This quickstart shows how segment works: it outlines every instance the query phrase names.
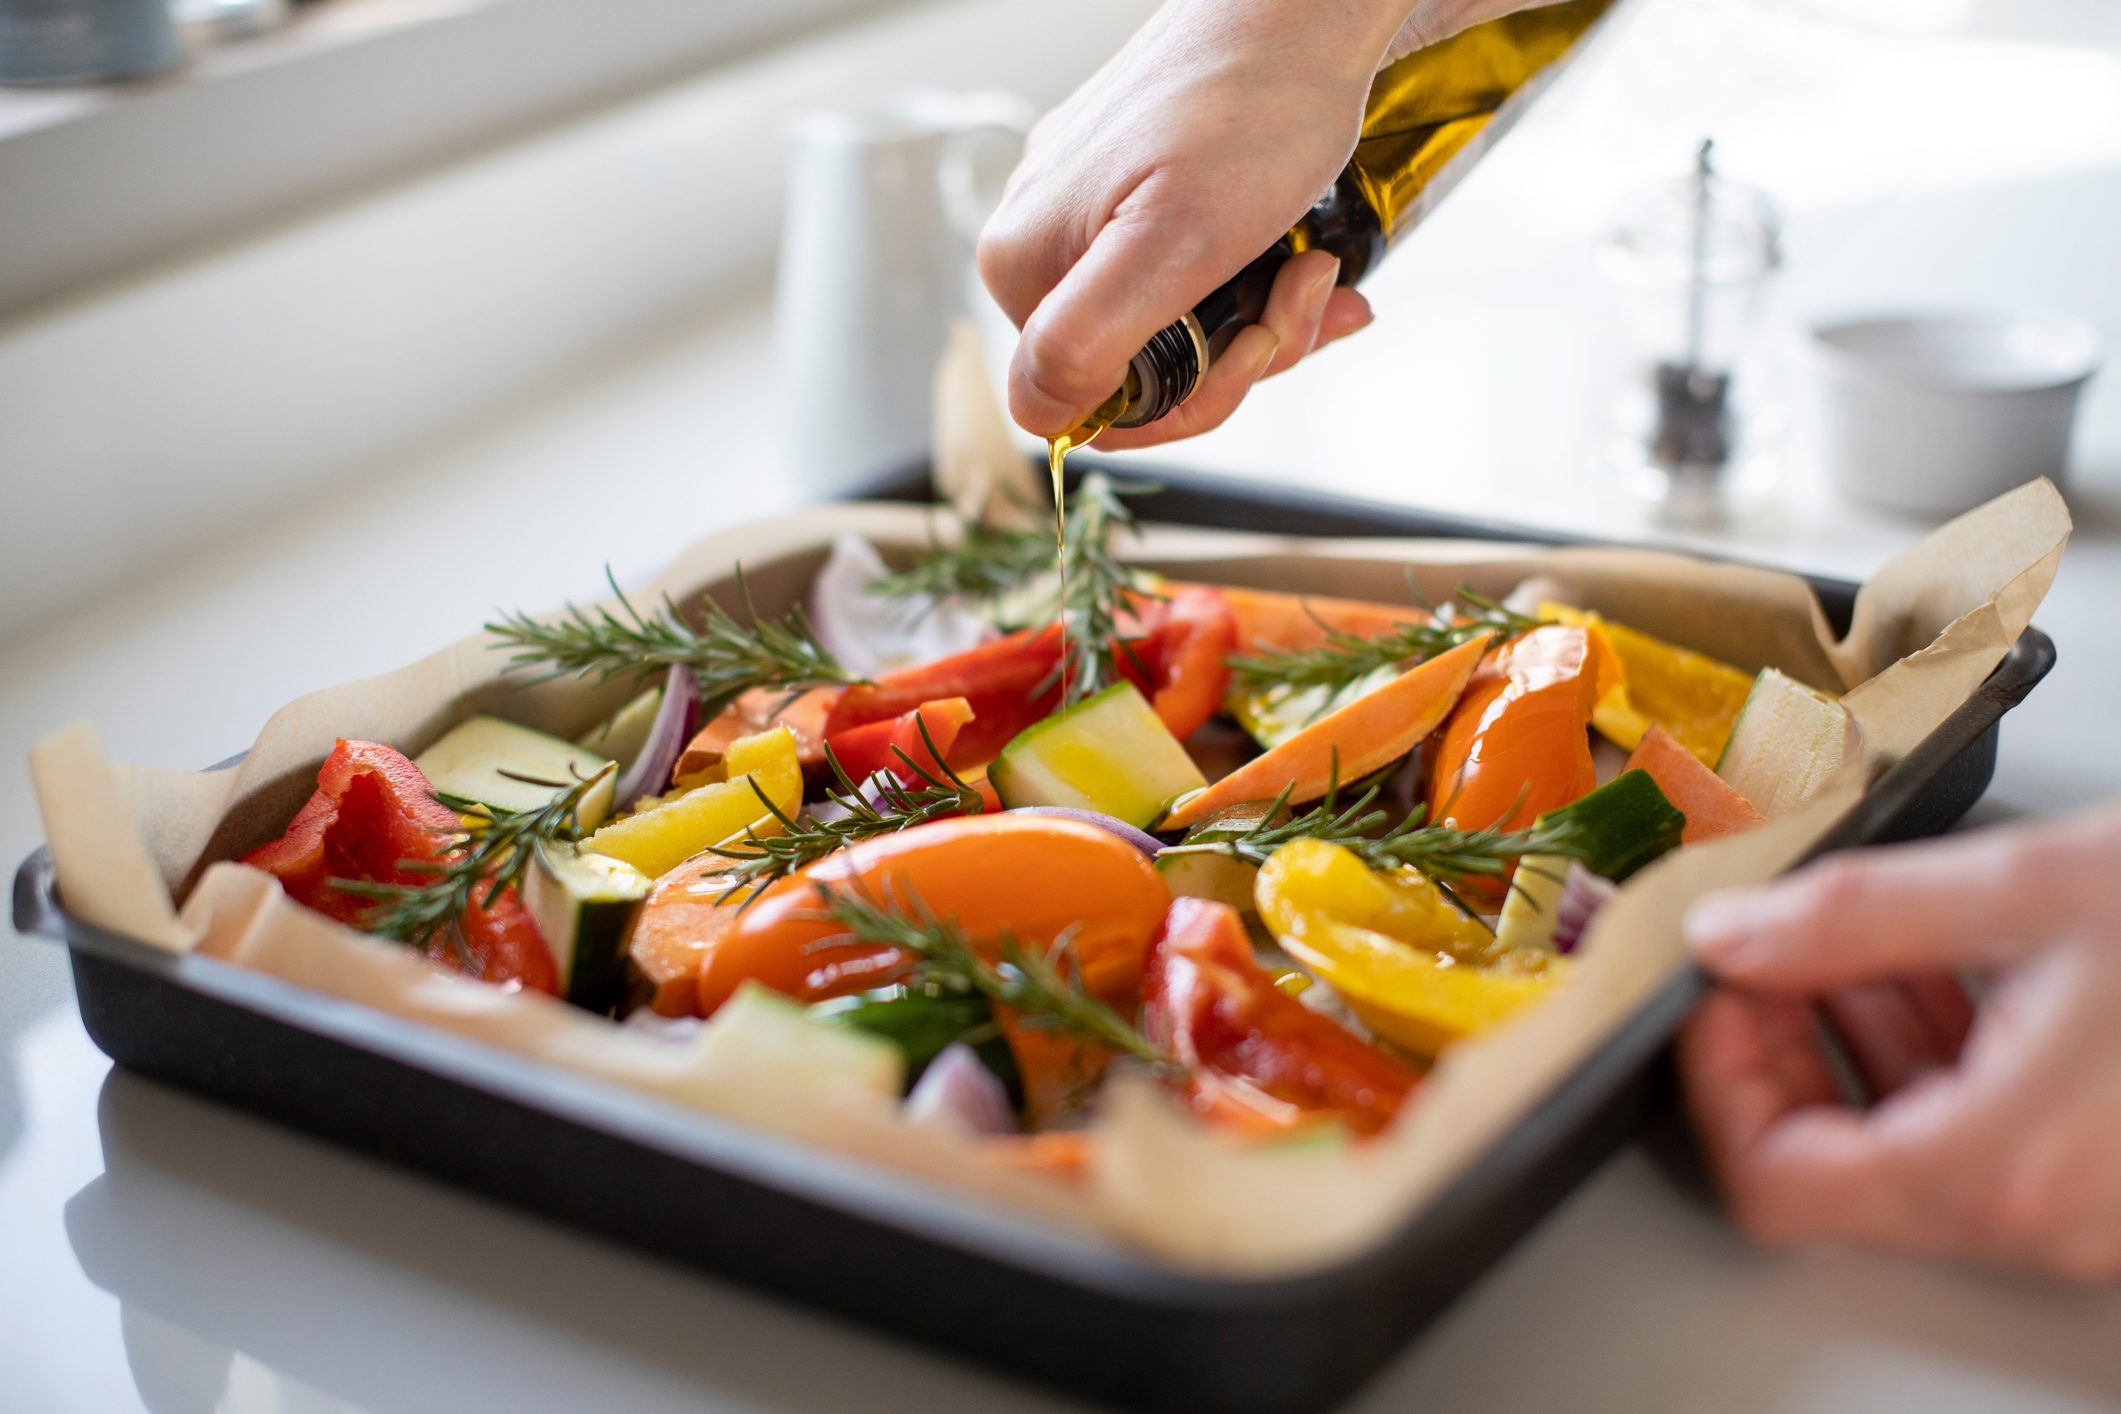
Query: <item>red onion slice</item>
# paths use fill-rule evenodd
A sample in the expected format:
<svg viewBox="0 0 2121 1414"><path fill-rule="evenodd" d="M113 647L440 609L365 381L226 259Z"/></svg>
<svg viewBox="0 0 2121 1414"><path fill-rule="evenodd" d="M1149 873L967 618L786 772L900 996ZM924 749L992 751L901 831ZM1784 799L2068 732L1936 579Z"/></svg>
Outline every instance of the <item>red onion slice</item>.
<svg viewBox="0 0 2121 1414"><path fill-rule="evenodd" d="M875 771L856 788L855 796L859 801L872 807L885 808L893 792L904 790L896 777L887 770ZM855 811L836 797L829 797L803 812L805 818L816 823L827 823L849 818Z"/></svg>
<svg viewBox="0 0 2121 1414"><path fill-rule="evenodd" d="M870 593L869 586L890 570L873 546L857 535L841 534L813 584L809 602L810 620L820 642L853 672L871 676L965 652L992 635L976 603L955 596L896 599Z"/></svg>
<svg viewBox="0 0 2121 1414"><path fill-rule="evenodd" d="M1152 860L1164 846L1154 836L1108 814L1080 808L1053 806L1026 806L1013 809L1007 813L1048 816L1077 820L1103 829L1130 844Z"/></svg>
<svg viewBox="0 0 2121 1414"><path fill-rule="evenodd" d="M700 727L700 699L696 680L690 669L673 665L666 674L662 698L645 743L633 762L622 771L615 788L614 812L630 809L643 798L666 790L676 765L690 739Z"/></svg>
<svg viewBox="0 0 2121 1414"><path fill-rule="evenodd" d="M961 1041L944 1048L922 1073L905 1102L904 1116L914 1123L935 1123L977 1134L1008 1134L1017 1128L1005 1088L1000 1079L979 1060L975 1052Z"/></svg>
<svg viewBox="0 0 2121 1414"><path fill-rule="evenodd" d="M1557 952L1566 954L1574 951L1597 913L1619 891L1617 885L1588 871L1581 864L1571 863L1565 877L1562 891L1555 905L1556 914L1553 938Z"/></svg>

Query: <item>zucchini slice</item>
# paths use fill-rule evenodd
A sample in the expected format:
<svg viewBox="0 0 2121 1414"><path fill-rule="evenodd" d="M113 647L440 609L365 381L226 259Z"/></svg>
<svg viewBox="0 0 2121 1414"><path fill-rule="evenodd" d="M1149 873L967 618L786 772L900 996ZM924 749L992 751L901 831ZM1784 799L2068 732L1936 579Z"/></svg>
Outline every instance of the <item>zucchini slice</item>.
<svg viewBox="0 0 2121 1414"><path fill-rule="evenodd" d="M1771 668L1761 671L1738 717L1715 769L1765 817L1771 820L1801 805L1841 768L1846 752L1848 712L1836 699Z"/></svg>
<svg viewBox="0 0 2121 1414"><path fill-rule="evenodd" d="M1167 851L1158 856L1154 865L1174 895L1203 898L1227 904L1249 921L1258 918L1254 891L1259 868L1248 862L1219 852L1182 853ZM1266 821L1270 800L1233 806L1205 818L1185 834L1181 846L1228 842L1252 831ZM1284 806L1274 823L1278 824L1288 819L1290 811Z"/></svg>
<svg viewBox="0 0 2121 1414"><path fill-rule="evenodd" d="M1673 805L1648 772L1637 767L1569 804L1538 817L1537 825L1574 824L1585 851L1582 861L1589 872L1617 883L1680 844L1686 816Z"/></svg>
<svg viewBox="0 0 2121 1414"><path fill-rule="evenodd" d="M851 1028L889 1040L902 1051L907 1069L906 1084L909 1090L932 1061L953 1043L966 1043L1002 1081L1016 1103L1021 1103L1021 1084L1012 1053L995 1025L991 1006L983 996L926 991L898 984L810 1004L808 1014L812 1020Z"/></svg>
<svg viewBox="0 0 2121 1414"><path fill-rule="evenodd" d="M663 689L660 685L646 689L627 702L612 716L578 739L577 745L601 758L617 762L622 770L631 764L645 746L661 706Z"/></svg>
<svg viewBox="0 0 2121 1414"><path fill-rule="evenodd" d="M615 1009L625 984L626 938L639 909L652 887L652 880L631 865L605 855L561 845L543 845L524 877L522 898L553 956L563 998L575 1005L603 1014Z"/></svg>
<svg viewBox="0 0 2121 1414"><path fill-rule="evenodd" d="M989 769L989 777L1005 807L1058 806L1099 811L1142 829L1154 824L1176 797L1208 785L1199 768L1132 683L1121 682L1030 727L1010 741Z"/></svg>
<svg viewBox="0 0 2121 1414"><path fill-rule="evenodd" d="M1592 873L1617 883L1680 844L1686 820L1647 771L1638 768L1624 773L1571 804L1541 816L1536 823L1544 826L1573 820L1585 849L1583 864ZM1557 909L1571 858L1559 855L1528 855L1520 860L1497 924L1497 943L1504 948L1552 951Z"/></svg>
<svg viewBox="0 0 2121 1414"><path fill-rule="evenodd" d="M905 1063L899 1046L888 1040L856 1028L835 1025L812 1018L802 1004L748 980L712 1015L697 1051L702 1063L728 1076L753 1078L776 1096L797 1095L855 1104L880 1100L893 1107L905 1090Z"/></svg>
<svg viewBox="0 0 2121 1414"><path fill-rule="evenodd" d="M568 783L607 772L605 780L584 796L580 822L583 831L593 830L610 812L615 781L610 758L550 735L495 716L479 715L465 720L421 753L414 761L437 791L501 810L518 811L542 807L552 799L555 789L532 781Z"/></svg>

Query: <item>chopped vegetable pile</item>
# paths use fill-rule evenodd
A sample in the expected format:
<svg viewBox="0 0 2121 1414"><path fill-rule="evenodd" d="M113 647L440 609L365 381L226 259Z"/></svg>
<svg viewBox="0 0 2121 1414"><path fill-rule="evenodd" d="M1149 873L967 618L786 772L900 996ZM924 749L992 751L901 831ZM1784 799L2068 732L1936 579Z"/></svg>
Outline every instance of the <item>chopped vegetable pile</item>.
<svg viewBox="0 0 2121 1414"><path fill-rule="evenodd" d="M907 1119L1022 1147L1059 1176L1080 1172L1101 1087L1130 1071L1206 1123L1243 1135L1381 1132L1407 1106L1437 1054L1566 986L1601 905L1660 855L1750 828L1799 805L1841 762L1841 704L1771 668L1756 676L1572 604L1544 603L1532 618L1465 587L1439 607L1316 598L1162 579L1122 557L1134 514L1120 488L1093 474L1070 512L1058 556L1041 532L979 529L888 561L860 542L841 545L819 579L814 614L759 615L739 582L740 614L707 600L502 617L489 627L515 673L635 685L625 706L575 742L488 714L467 719L411 759L385 743L341 740L284 836L246 855L300 904L493 985L549 994L604 1017L702 1018L719 1043L798 1047L806 1066L856 1089L895 1089Z"/></svg>

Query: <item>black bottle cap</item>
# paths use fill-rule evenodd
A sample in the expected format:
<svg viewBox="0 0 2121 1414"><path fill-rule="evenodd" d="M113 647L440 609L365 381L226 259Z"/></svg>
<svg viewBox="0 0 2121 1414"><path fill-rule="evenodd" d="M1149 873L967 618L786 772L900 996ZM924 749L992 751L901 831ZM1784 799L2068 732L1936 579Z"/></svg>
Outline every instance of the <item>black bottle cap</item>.
<svg viewBox="0 0 2121 1414"><path fill-rule="evenodd" d="M1156 421L1177 408L1196 390L1208 365L1207 344L1198 320L1190 313L1156 333L1133 358L1131 368L1141 392L1114 421L1114 426L1133 427Z"/></svg>

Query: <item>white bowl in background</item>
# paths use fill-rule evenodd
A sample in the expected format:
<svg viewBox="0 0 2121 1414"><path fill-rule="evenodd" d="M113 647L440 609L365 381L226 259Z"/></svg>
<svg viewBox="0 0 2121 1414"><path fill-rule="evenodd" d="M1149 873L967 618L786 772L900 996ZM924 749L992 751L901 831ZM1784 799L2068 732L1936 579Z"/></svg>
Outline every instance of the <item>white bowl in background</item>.
<svg viewBox="0 0 2121 1414"><path fill-rule="evenodd" d="M2078 395L2102 360L2102 341L2092 327L2068 317L2040 313L1959 312L1862 318L1817 325L1809 331L1820 447L1830 475L1846 495L1898 510L1938 515L1956 514L2034 478L2064 476Z"/></svg>

